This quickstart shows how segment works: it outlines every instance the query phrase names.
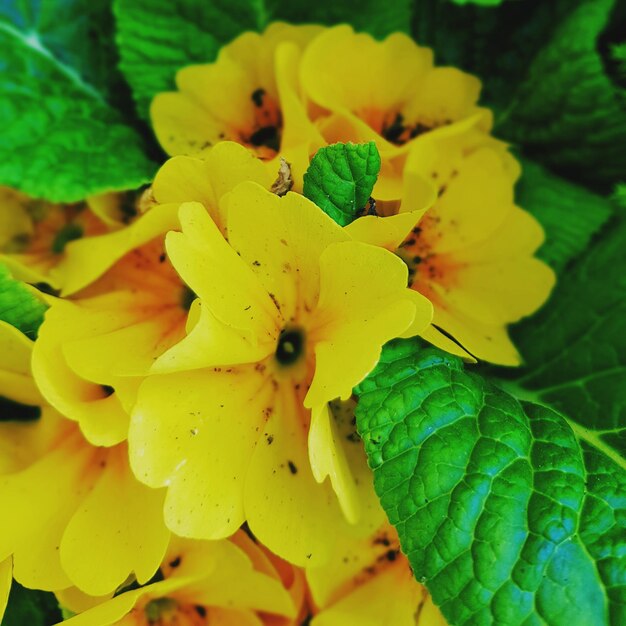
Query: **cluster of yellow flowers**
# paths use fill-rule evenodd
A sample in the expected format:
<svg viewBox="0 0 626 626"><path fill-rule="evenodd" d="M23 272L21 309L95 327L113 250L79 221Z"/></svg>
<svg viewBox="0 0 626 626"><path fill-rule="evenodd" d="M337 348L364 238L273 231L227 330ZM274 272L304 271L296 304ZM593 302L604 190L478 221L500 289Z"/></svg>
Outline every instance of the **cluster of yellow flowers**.
<svg viewBox="0 0 626 626"><path fill-rule="evenodd" d="M129 208L117 195L101 196L71 207L35 202L7 189L0 208L0 257L20 279L57 289L35 342L0 322L0 397L39 419L0 423L0 508L11 513L0 518L0 602L12 575L24 586L55 591L62 605L79 614L67 623L87 625L338 626L436 626L445 622L411 572L379 504L354 423L352 389L373 369L387 340L418 335L454 353L514 366L520 361L505 326L538 308L555 281L549 269L532 256L544 237L534 218L514 205L513 187L520 170L504 144L490 136L490 112L478 107L479 81L455 69L433 67L432 53L399 33L379 42L346 26L330 28L273 24L264 34L246 33L222 49L215 63L185 68L177 74L178 92L158 95L151 110L156 135L169 155L149 190ZM311 155L328 143L376 141L383 167L374 191L378 215L363 216L343 229L299 192ZM282 157L290 164L294 191L280 196L271 191Z"/></svg>

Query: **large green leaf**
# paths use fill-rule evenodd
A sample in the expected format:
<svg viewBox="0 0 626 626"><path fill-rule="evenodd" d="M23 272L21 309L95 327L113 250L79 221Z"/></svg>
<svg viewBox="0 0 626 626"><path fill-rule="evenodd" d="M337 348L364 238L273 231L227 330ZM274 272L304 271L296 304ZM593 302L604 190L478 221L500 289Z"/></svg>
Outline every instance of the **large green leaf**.
<svg viewBox="0 0 626 626"><path fill-rule="evenodd" d="M73 202L99 192L132 188L147 182L156 167L144 156L141 138L129 127L123 124L119 114L107 104L101 92L93 84L86 82L85 75L107 83L107 77L88 64L91 52L79 63L82 48L76 35L85 31L59 27L52 33L48 27L55 7L60 7L56 19L67 24L81 16L79 3L70 3L71 12L61 0L52 0L48 3L19 3L20 11L12 4L4 5L0 18L0 125L4 132L0 146L0 183L21 189L33 197L44 197L49 200ZM35 7L47 6L38 14ZM42 33L33 29L40 26L45 29Z"/></svg>
<svg viewBox="0 0 626 626"><path fill-rule="evenodd" d="M17 328L32 339L36 337L38 329L42 322L47 306L38 296L36 290L23 282L13 279L6 267L0 264L0 320Z"/></svg>
<svg viewBox="0 0 626 626"><path fill-rule="evenodd" d="M374 373L358 387L357 425L374 472L376 490L391 522L395 525L417 580L424 582L451 625L481 625L619 626L626 623L626 460L598 440L598 434L569 421L549 407L520 402L483 378L465 370L461 360L411 340L390 343Z"/></svg>
<svg viewBox="0 0 626 626"><path fill-rule="evenodd" d="M133 91L140 115L147 117L150 102L155 94L173 89L176 70L189 64L213 61L222 45L245 30L259 30L265 24L265 9L263 0L217 0L202 2L194 0L115 0L114 7L118 30L118 42L121 58L121 68Z"/></svg>
<svg viewBox="0 0 626 626"><path fill-rule="evenodd" d="M61 621L62 615L54 594L25 588L13 581L6 612L1 622L1 626L50 626Z"/></svg>
<svg viewBox="0 0 626 626"><path fill-rule="evenodd" d="M626 224L614 223L611 232L564 271L551 300L543 311L517 328L514 336L527 364L523 370L498 370L500 377L489 381L464 366L460 360L416 342L397 342L387 347L376 371L358 387L357 425L374 471L377 491L392 523L396 526L417 578L424 580L452 624L547 624L556 626L619 625L626 623L626 248Z"/></svg>
<svg viewBox="0 0 626 626"><path fill-rule="evenodd" d="M303 194L315 203L339 225L344 226L355 220L365 208L377 179L381 164L380 155L373 141L366 144L336 143L318 150L304 175Z"/></svg>
<svg viewBox="0 0 626 626"><path fill-rule="evenodd" d="M517 201L519 205L534 215L545 229L546 240L538 252L538 256L554 268L557 272L561 272L567 263L583 253L592 238L613 214L613 207L610 201L579 186L552 174L544 168L529 160L522 160L523 174L517 186Z"/></svg>
<svg viewBox="0 0 626 626"><path fill-rule="evenodd" d="M391 3L374 0L345 0L341 2L326 0L311 2L300 0L214 0L210 2L199 2L195 0L116 0L114 6L118 28L118 41L121 57L121 68L134 93L140 115L147 119L150 102L157 93L174 89L176 71L186 65L213 61L222 45L246 30L260 31L273 21L281 20L297 23L317 23L330 24L348 22L377 36L383 36L396 30L409 31L412 2L405 0Z"/></svg>
<svg viewBox="0 0 626 626"><path fill-rule="evenodd" d="M626 455L626 221L613 227L610 235L602 240L562 276L548 306L536 316L518 326L513 335L525 361L525 368L508 372L509 386L517 394L555 407L583 427L592 427L597 431L598 445L614 448L619 454Z"/></svg>
<svg viewBox="0 0 626 626"><path fill-rule="evenodd" d="M544 163L574 175L581 181L611 184L622 176L626 159L626 93L612 82L598 49L598 37L608 23L615 0L586 0L579 3L558 26L550 41L533 60L526 79L520 86L498 130L507 139L523 143L527 154L539 158Z"/></svg>
<svg viewBox="0 0 626 626"><path fill-rule="evenodd" d="M34 38L40 42L42 48L46 50L64 66L70 69L109 99L115 99L121 87L121 76L117 69L117 54L113 37L113 18L110 3L102 0L48 0L44 2L33 0L5 0L0 5L0 21L10 25L27 37Z"/></svg>

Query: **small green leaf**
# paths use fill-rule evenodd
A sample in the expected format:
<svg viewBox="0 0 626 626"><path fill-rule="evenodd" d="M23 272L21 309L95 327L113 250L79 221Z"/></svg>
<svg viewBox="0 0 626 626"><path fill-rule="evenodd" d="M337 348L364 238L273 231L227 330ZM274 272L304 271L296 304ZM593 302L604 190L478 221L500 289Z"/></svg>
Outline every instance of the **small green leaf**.
<svg viewBox="0 0 626 626"><path fill-rule="evenodd" d="M396 527L416 578L425 583L450 624L457 626L482 625L617 626L626 622L624 559L626 544L626 459L600 441L600 433L572 423L548 407L518 401L478 375L465 371L461 360L414 340L395 342L386 347L377 369L358 387L357 425L375 476L375 488L392 524Z"/></svg>
<svg viewBox="0 0 626 626"><path fill-rule="evenodd" d="M46 304L36 295L36 291L31 287L20 281L13 279L6 267L0 264L0 320L12 325L31 338L35 338L39 327L43 321L43 316L47 308Z"/></svg>
<svg viewBox="0 0 626 626"><path fill-rule="evenodd" d="M30 29L40 22L26 23L19 12L10 11L5 10L0 15L0 57L2 61L2 79L0 83L0 125L3 129L3 138L0 144L0 183L20 189L33 197L42 197L52 201L75 202L95 193L133 188L149 181L156 167L144 156L142 139L131 128L123 124L120 115L109 105L95 86L87 82L81 73L87 74L86 67L72 65L80 55L74 50L66 53L59 37L68 35L67 46L77 45L74 30L69 26L67 30L59 29L56 37ZM66 24L71 24L70 16L62 10L57 19L63 18ZM45 6L55 6L60 3L55 1ZM81 14L73 14L77 20Z"/></svg>
<svg viewBox="0 0 626 626"><path fill-rule="evenodd" d="M245 30L259 30L264 26L265 12L263 0L218 0L199 2L195 0L116 0L114 7L118 30L117 38L121 57L121 69L132 88L140 115L147 119L149 105L155 94L175 89L174 79L177 70L189 64L214 61L220 47Z"/></svg>
<svg viewBox="0 0 626 626"><path fill-rule="evenodd" d="M52 593L24 588L14 580L12 586L7 607L1 626L51 626L62 620L62 614L55 597Z"/></svg>
<svg viewBox="0 0 626 626"><path fill-rule="evenodd" d="M534 215L544 228L546 240L538 252L538 257L545 261L560 273L568 262L584 252L592 238L613 214L613 207L610 201L581 187L552 174L542 167L528 160L522 160L523 174L517 186L517 201L519 205Z"/></svg>
<svg viewBox="0 0 626 626"><path fill-rule="evenodd" d="M357 218L366 207L377 179L381 164L380 156L374 142L365 144L337 143L320 149L314 156L304 176L303 194L314 202L340 225L345 226Z"/></svg>

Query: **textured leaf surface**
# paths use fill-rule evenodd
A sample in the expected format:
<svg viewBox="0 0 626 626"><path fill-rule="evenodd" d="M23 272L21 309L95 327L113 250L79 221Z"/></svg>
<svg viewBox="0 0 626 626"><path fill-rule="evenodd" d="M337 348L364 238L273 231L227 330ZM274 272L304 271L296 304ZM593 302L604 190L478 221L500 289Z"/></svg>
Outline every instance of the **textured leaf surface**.
<svg viewBox="0 0 626 626"><path fill-rule="evenodd" d="M613 207L610 201L581 187L552 174L542 167L528 160L522 160L523 173L516 190L518 204L536 217L545 230L546 240L538 252L538 256L560 273L568 262L584 252L592 238L610 218L613 213Z"/></svg>
<svg viewBox="0 0 626 626"><path fill-rule="evenodd" d="M356 219L366 206L380 170L381 163L380 156L374 142L365 144L337 143L320 149L314 156L304 177L303 193L339 224L343 227Z"/></svg>
<svg viewBox="0 0 626 626"><path fill-rule="evenodd" d="M518 326L514 334L515 341L520 348L526 364L524 370L510 372L509 377L518 377L510 384L517 394L547 403L561 411L581 426L593 428L597 433L598 442L622 455L626 453L626 222L613 227L609 235L587 253L561 277L548 306L532 319Z"/></svg>
<svg viewBox="0 0 626 626"><path fill-rule="evenodd" d="M96 88L86 82L72 65L60 56L56 56L58 48L48 48L38 32L22 30L7 20L7 14L0 16L0 69L3 78L0 82L0 124L4 130L0 147L0 183L21 189L33 197L44 197L49 200L73 202L99 192L132 188L148 181L155 167L143 154L142 141L135 131L123 124L118 113L107 104Z"/></svg>
<svg viewBox="0 0 626 626"><path fill-rule="evenodd" d="M0 5L0 21L10 25L28 37L35 37L41 43L41 47L46 50L64 66L71 70L109 99L115 98L120 87L121 76L117 70L117 56L113 35L113 18L110 3L106 1L75 0L5 0Z"/></svg>
<svg viewBox="0 0 626 626"><path fill-rule="evenodd" d="M54 594L25 588L13 581L6 612L0 626L50 626L61 621L62 615Z"/></svg>
<svg viewBox="0 0 626 626"><path fill-rule="evenodd" d="M622 176L626 157L626 92L616 87L608 75L598 48L598 37L606 26L614 6L614 0L587 0L578 4L558 26L550 41L533 60L526 79L519 88L512 105L498 130L508 140L524 143L528 155L536 155L544 163L575 174L579 180L602 183L611 183Z"/></svg>
<svg viewBox="0 0 626 626"><path fill-rule="evenodd" d="M43 321L43 316L47 307L42 300L37 297L33 289L25 284L12 278L6 267L0 264L0 320L8 323L17 328L31 338L35 338L39 327Z"/></svg>
<svg viewBox="0 0 626 626"><path fill-rule="evenodd" d="M622 456L607 452L594 433L571 425L551 408L520 402L479 376L465 371L461 360L414 341L399 341L388 345L375 372L358 387L357 425L375 475L375 487L391 522L395 525L417 579L425 583L451 625L482 624L580 626L611 624L617 626L626 622L626 465Z"/></svg>
<svg viewBox="0 0 626 626"><path fill-rule="evenodd" d="M220 47L245 30L258 30L265 25L265 9L263 0L214 0L210 2L199 2L195 0L116 0L114 7L118 30L118 43L121 59L121 68L133 91L140 115L147 118L149 104L156 93L173 90L176 71L186 65L213 61Z"/></svg>

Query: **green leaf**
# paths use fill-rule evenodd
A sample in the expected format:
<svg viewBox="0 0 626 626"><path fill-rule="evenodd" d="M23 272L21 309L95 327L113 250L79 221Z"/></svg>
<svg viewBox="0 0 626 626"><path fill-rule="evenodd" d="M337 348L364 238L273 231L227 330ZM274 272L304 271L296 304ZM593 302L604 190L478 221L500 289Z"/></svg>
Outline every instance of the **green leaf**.
<svg viewBox="0 0 626 626"><path fill-rule="evenodd" d="M500 5L504 0L451 0L456 4L461 5L472 4L472 3L480 6L491 7Z"/></svg>
<svg viewBox="0 0 626 626"><path fill-rule="evenodd" d="M297 23L318 23L326 25L333 25L339 23L349 23L357 30L368 32L377 38L382 38L395 31L410 32L413 3L409 0L394 0L394 2L382 2L378 0L343 0L339 2L332 0L321 0L313 3L306 0L267 0L268 22L274 20L281 20Z"/></svg>
<svg viewBox="0 0 626 626"><path fill-rule="evenodd" d="M509 386L517 395L553 406L582 427L592 428L597 431L598 443L626 455L626 245L626 221L613 226L609 235L601 240L562 276L548 305L538 315L518 325L513 334L526 364L523 369L501 373Z"/></svg>
<svg viewBox="0 0 626 626"><path fill-rule="evenodd" d="M538 252L538 256L554 268L557 272L561 272L568 262L584 252L592 238L613 214L613 208L610 201L564 179L554 175L532 161L522 160L523 174L517 186L517 203L534 215L543 226L546 236L546 240Z"/></svg>
<svg viewBox="0 0 626 626"><path fill-rule="evenodd" d="M0 320L12 325L31 338L35 339L39 327L43 321L43 316L48 306L37 296L36 290L22 282L12 278L6 267L0 264Z"/></svg>
<svg viewBox="0 0 626 626"><path fill-rule="evenodd" d="M508 140L524 144L526 154L537 158L543 163L589 184L611 185L623 175L626 158L626 92L612 82L598 48L598 38L608 23L615 0L585 0L578 3L558 25L549 43L537 54L529 68L526 79L519 87L506 114L495 130Z"/></svg>
<svg viewBox="0 0 626 626"><path fill-rule="evenodd" d="M377 179L382 162L374 141L366 144L338 143L319 149L312 159L304 177L303 194L315 203L341 226L347 225L359 216L366 207Z"/></svg>
<svg viewBox="0 0 626 626"><path fill-rule="evenodd" d="M156 167L144 156L142 140L132 129L122 123L119 113L106 103L102 94L82 76L88 74L84 65L72 65L81 54L78 50L66 52L78 43L71 27L41 34L30 28L46 23L35 20L25 22L17 11L9 11L0 14L0 65L2 72L0 83L0 125L3 129L3 138L0 144L0 183L20 189L33 197L43 197L51 201L74 202L96 193L133 188L149 181ZM19 5L24 13L32 16L35 10L25 11L32 4L23 2ZM69 22L71 17L61 10L57 19ZM46 7L63 6L55 0Z"/></svg>
<svg viewBox="0 0 626 626"><path fill-rule="evenodd" d="M221 46L245 30L259 30L265 25L265 9L263 0L218 0L199 2L195 0L116 0L114 7L118 30L117 38L121 57L121 69L132 88L140 115L147 119L149 104L157 93L175 89L174 79L177 70L189 64L213 61Z"/></svg>
<svg viewBox="0 0 626 626"><path fill-rule="evenodd" d="M572 423L548 407L520 402L479 376L464 370L461 360L411 339L387 345L377 369L358 387L357 425L374 472L376 490L391 521L396 527L416 578L425 583L451 625L485 625L616 626L626 623L626 587L623 573L626 550L626 461L600 441L597 433Z"/></svg>
<svg viewBox="0 0 626 626"><path fill-rule="evenodd" d="M54 594L25 588L14 580L12 586L7 607L1 626L50 626L62 621L62 615Z"/></svg>
<svg viewBox="0 0 626 626"><path fill-rule="evenodd" d="M71 69L100 93L115 100L122 85L122 78L117 69L117 55L113 35L113 17L110 4L102 1L96 2L89 0L48 0L44 2L33 0L4 0L0 6L0 22L11 26L22 33L25 37L39 40L42 47L65 66Z"/></svg>

